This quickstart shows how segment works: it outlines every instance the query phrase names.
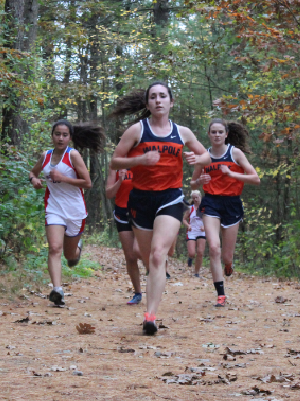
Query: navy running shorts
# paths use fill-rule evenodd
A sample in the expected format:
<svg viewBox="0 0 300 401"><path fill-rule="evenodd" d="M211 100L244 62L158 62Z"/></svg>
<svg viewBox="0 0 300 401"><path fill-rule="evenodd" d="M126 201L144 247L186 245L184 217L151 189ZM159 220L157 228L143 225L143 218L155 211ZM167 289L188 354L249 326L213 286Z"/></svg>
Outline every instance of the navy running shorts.
<svg viewBox="0 0 300 401"><path fill-rule="evenodd" d="M175 218L181 222L183 217L183 195L181 189L174 189L170 188L162 191L146 191L134 189L130 192L129 203L128 202L130 220L136 228L146 230L153 230L153 226L155 218L160 215L168 215Z"/></svg>
<svg viewBox="0 0 300 401"><path fill-rule="evenodd" d="M216 217L220 219L222 228L226 228L238 224L242 220L244 215L244 211L242 202L239 196L226 196L205 194L201 202L200 210L205 216Z"/></svg>
<svg viewBox="0 0 300 401"><path fill-rule="evenodd" d="M114 217L116 223L117 231L119 232L128 231L132 231L132 229L131 225L129 221L128 210L127 208L123 208L116 205L115 204Z"/></svg>

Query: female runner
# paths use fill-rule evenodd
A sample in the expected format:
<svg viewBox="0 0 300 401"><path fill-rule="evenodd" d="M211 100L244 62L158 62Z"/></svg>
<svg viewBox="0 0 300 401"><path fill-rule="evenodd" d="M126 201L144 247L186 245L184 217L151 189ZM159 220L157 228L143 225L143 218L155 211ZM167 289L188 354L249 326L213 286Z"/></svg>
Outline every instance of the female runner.
<svg viewBox="0 0 300 401"><path fill-rule="evenodd" d="M132 299L127 304L132 305L141 303L142 295L140 281L140 274L137 261L138 261L138 249L132 229L127 217L127 205L129 198L129 194L132 188L132 173L130 170L122 169L118 171L112 170L110 167L106 185L106 197L109 199L115 197L115 204L114 217L116 222L119 238L121 242L125 258L127 271L131 279L135 293Z"/></svg>
<svg viewBox="0 0 300 401"><path fill-rule="evenodd" d="M63 290L61 286L61 256L63 251L70 267L75 266L79 262L82 246L81 235L84 229L87 214L82 189L92 187L88 171L79 152L69 147L69 141L73 141L75 147L92 149L97 152L102 150L102 142L104 135L101 128L89 126L72 126L67 120L60 120L53 125L51 134L54 149L44 152L29 174L29 179L35 189L43 188L42 180L38 178L42 170L46 180L47 188L45 193L46 233L49 246L48 261L48 268L53 286L49 299L57 306L63 307L65 303Z"/></svg>
<svg viewBox="0 0 300 401"><path fill-rule="evenodd" d="M149 271L147 283L147 311L144 315L143 329L146 334L154 334L157 330L155 317L166 282L165 264L168 252L177 234L183 215L183 199L182 188L183 169L182 151L185 144L192 152L185 153L186 160L191 164L199 164L200 169L211 162L209 154L197 140L193 133L186 127L178 126L169 120L169 113L173 105L173 99L171 91L165 83L157 81L150 85L146 92L142 91L136 91L121 99L117 108L113 114L119 116L135 113L142 110L141 121L135 124L124 132L113 156L111 168L116 169L130 168L133 173L133 189L130 194L129 203L129 212L143 261Z"/></svg>
<svg viewBox="0 0 300 401"><path fill-rule="evenodd" d="M195 268L194 277L200 277L199 273L202 266L203 257L205 249L206 240L203 222L201 217L199 208L201 201L201 192L197 190L193 190L191 194L193 204L192 205L189 210L186 211L183 218L183 223L187 228L187 239L186 237L188 252L189 259L193 259L196 253Z"/></svg>
<svg viewBox="0 0 300 401"><path fill-rule="evenodd" d="M211 158L211 164L202 171L200 167L196 166L192 177L191 185L194 190L202 184L205 194L200 206L200 210L203 214L203 218L206 236L209 245L210 265L215 289L218 294L217 307L225 306L226 298L224 288L221 257L225 265L224 274L229 277L233 272L232 263L238 233L239 223L243 218L243 206L240 197L243 189L244 183L256 185L260 185L260 180L254 168L248 161L243 151L248 151L247 139L248 131L240 124L234 122L228 123L222 119L213 119L209 125L208 134L211 144L209 151ZM222 237L222 254L220 244L220 230Z"/></svg>

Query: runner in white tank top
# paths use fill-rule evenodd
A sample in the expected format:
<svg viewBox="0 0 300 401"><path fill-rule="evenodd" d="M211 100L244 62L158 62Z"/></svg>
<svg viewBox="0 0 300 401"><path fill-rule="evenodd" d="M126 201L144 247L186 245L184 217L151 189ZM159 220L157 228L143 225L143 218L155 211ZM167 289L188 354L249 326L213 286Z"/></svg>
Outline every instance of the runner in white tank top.
<svg viewBox="0 0 300 401"><path fill-rule="evenodd" d="M45 204L46 220L48 214L55 214L67 219L74 220L84 219L87 217L87 213L82 189L65 182L55 181L52 180L50 174L53 169L55 169L65 176L74 179L79 179L77 172L72 163L71 154L78 153L77 151L69 147L67 147L59 163L55 165L52 162L53 149L46 152L43 164L43 171L47 185L45 196Z"/></svg>
<svg viewBox="0 0 300 401"><path fill-rule="evenodd" d="M187 228L187 234L186 238L189 258L188 265L191 268L192 261L196 253L195 267L194 277L200 277L200 270L202 266L203 257L205 249L206 239L203 222L199 212L199 208L201 201L201 195L200 191L192 191L191 195L193 203L189 210L186 211L183 218L183 223Z"/></svg>
<svg viewBox="0 0 300 401"><path fill-rule="evenodd" d="M199 211L199 206L197 209L194 204L190 207L189 214L189 224L191 229L187 231L187 240L195 240L199 237L205 237L204 225L201 217Z"/></svg>
<svg viewBox="0 0 300 401"><path fill-rule="evenodd" d="M64 295L61 285L61 256L63 251L70 268L79 263L82 245L80 238L83 231L87 214L82 189L91 188L91 182L88 171L80 154L77 150L68 147L70 141L80 148L90 148L97 152L102 150L102 140L104 136L102 131L99 127L85 126L72 126L67 120L60 120L52 126L52 141L55 148L44 152L31 171L29 177L30 181L36 189L43 188L42 180L37 177L43 171L47 186L45 195L46 229L47 240L49 244L48 267L53 286L49 299L57 306L64 306Z"/></svg>

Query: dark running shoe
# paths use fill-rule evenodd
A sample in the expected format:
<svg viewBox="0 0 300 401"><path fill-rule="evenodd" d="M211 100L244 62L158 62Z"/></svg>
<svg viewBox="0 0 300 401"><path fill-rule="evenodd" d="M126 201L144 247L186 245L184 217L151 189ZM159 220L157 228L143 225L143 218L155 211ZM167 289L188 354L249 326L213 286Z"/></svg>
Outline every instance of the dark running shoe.
<svg viewBox="0 0 300 401"><path fill-rule="evenodd" d="M146 312L145 314L144 312L143 330L146 335L154 335L157 331L158 329L155 320L156 318L154 314Z"/></svg>
<svg viewBox="0 0 300 401"><path fill-rule="evenodd" d="M140 303L142 299L142 294L140 293L135 293L133 297L130 301L127 302L127 305L135 305Z"/></svg>
<svg viewBox="0 0 300 401"><path fill-rule="evenodd" d="M226 297L225 295L223 296L218 296L217 303L215 306L216 307L224 307L226 302Z"/></svg>
<svg viewBox="0 0 300 401"><path fill-rule="evenodd" d="M68 267L72 267L76 266L79 262L81 257L81 253L83 245L83 242L81 238L78 243L78 247L80 250L79 257L77 259L67 260Z"/></svg>
<svg viewBox="0 0 300 401"><path fill-rule="evenodd" d="M49 300L55 304L57 306L63 307L65 304L64 298L64 294L63 290L59 290L59 291L52 290L49 296Z"/></svg>
<svg viewBox="0 0 300 401"><path fill-rule="evenodd" d="M232 264L225 264L224 271L225 276L229 277L230 276L232 275L233 271Z"/></svg>
<svg viewBox="0 0 300 401"><path fill-rule="evenodd" d="M195 273L194 276L195 277L199 278L200 276L200 274L199 273Z"/></svg>
<svg viewBox="0 0 300 401"><path fill-rule="evenodd" d="M169 279L172 277L170 275L167 271L166 273L166 278Z"/></svg>

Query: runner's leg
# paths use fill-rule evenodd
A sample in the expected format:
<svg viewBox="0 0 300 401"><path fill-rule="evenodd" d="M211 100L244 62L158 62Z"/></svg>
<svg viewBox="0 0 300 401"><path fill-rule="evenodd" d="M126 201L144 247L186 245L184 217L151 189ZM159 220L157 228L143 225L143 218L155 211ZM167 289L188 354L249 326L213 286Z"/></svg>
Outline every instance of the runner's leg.
<svg viewBox="0 0 300 401"><path fill-rule="evenodd" d="M193 264L189 263L195 257L196 249L196 241L194 240L188 240L187 242L188 258L188 265L190 268L189 264L191 264L191 265Z"/></svg>
<svg viewBox="0 0 300 401"><path fill-rule="evenodd" d="M196 243L197 251L195 262L195 274L199 274L201 267L202 267L203 257L205 249L206 240L199 238L201 239L197 239Z"/></svg>
<svg viewBox="0 0 300 401"><path fill-rule="evenodd" d="M230 273L233 260L233 257L236 245L237 238L239 227L239 223L236 224L227 228L223 228L221 229L222 239L222 258L223 262L227 268L228 272L229 273ZM228 274L226 275L230 275L232 274Z"/></svg>
<svg viewBox="0 0 300 401"><path fill-rule="evenodd" d="M210 266L213 279L213 282L218 282L223 281L223 276L221 260L221 254L220 239L219 235L220 231L220 219L218 218L203 215L203 219L205 230L206 238L209 246Z"/></svg>
<svg viewBox="0 0 300 401"><path fill-rule="evenodd" d="M46 234L49 246L48 257L48 268L51 280L54 287L61 287L61 258L63 247L65 231L65 227L61 225L47 225L46 228Z"/></svg>
<svg viewBox="0 0 300 401"><path fill-rule="evenodd" d="M149 260L151 249L151 243L153 235L153 231L151 230L146 230L138 229L133 226L133 230L138 246L140 255L145 266L148 272L149 268Z"/></svg>
<svg viewBox="0 0 300 401"><path fill-rule="evenodd" d="M136 253L134 249L134 241L135 239L133 231L120 231L119 234L119 238L121 242L125 258L127 271L131 279L134 289L135 293L141 293L140 274L137 262L137 257Z"/></svg>
<svg viewBox="0 0 300 401"><path fill-rule="evenodd" d="M149 262L149 274L147 282L147 312L156 314L161 298L161 296L165 288L166 282L165 264L168 252L176 236L180 226L180 221L172 216L166 215L159 215L154 219L153 235L151 245L151 250Z"/></svg>
<svg viewBox="0 0 300 401"><path fill-rule="evenodd" d="M78 246L81 236L81 234L79 235L74 237L64 236L64 241L63 245L64 255L67 260L75 260L79 258L80 254L80 249Z"/></svg>

